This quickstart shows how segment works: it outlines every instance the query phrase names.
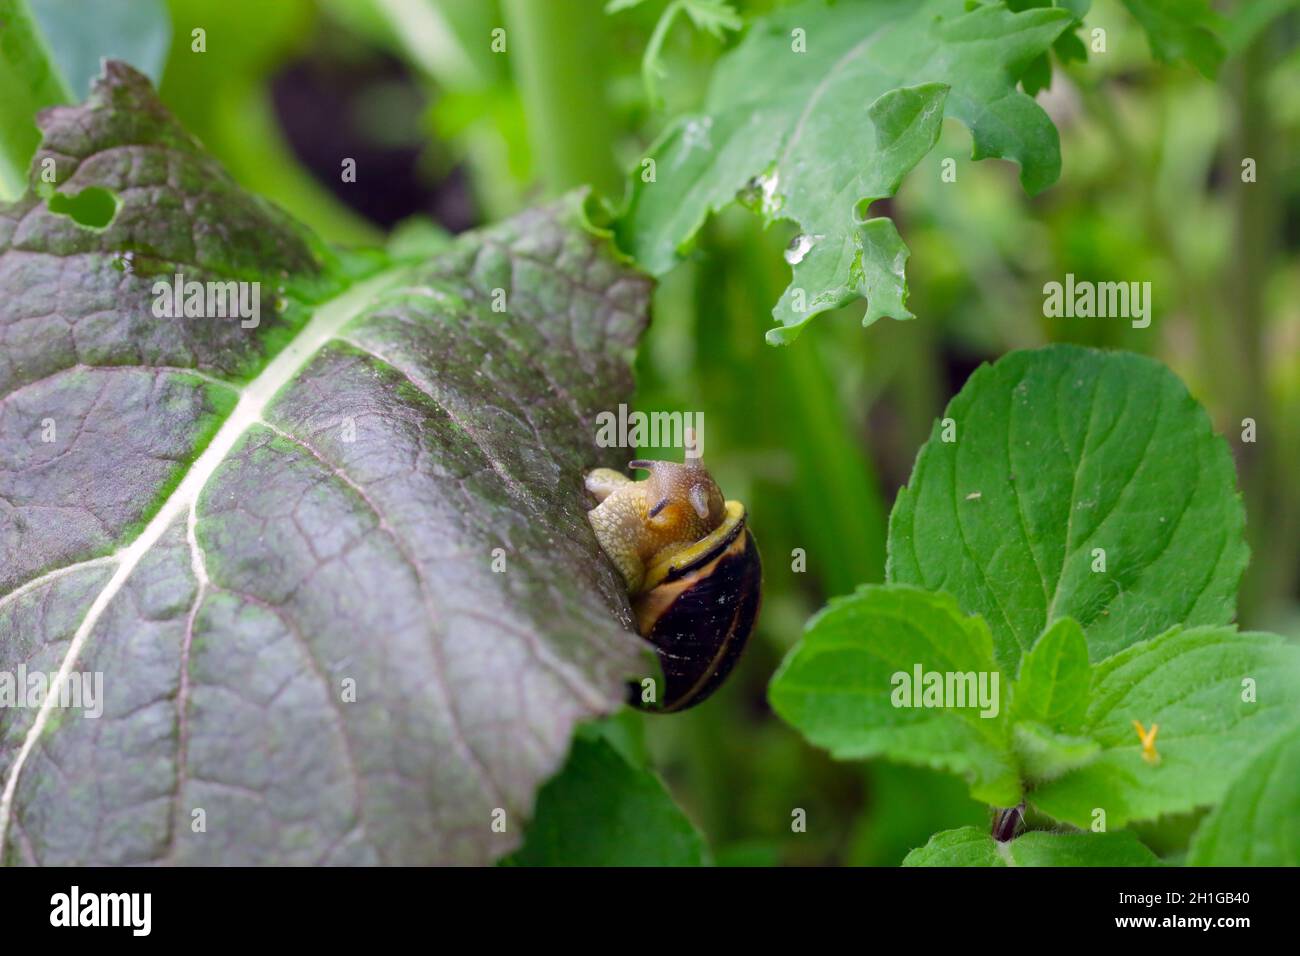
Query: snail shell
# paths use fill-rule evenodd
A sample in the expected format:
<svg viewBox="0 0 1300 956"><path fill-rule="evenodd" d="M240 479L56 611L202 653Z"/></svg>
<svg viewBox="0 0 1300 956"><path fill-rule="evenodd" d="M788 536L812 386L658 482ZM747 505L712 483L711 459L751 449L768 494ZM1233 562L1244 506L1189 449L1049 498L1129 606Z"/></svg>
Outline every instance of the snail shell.
<svg viewBox="0 0 1300 956"><path fill-rule="evenodd" d="M678 711L702 702L720 686L738 661L756 622L761 600L761 563L758 548L748 528L743 504L729 500L723 525L696 544L648 570L645 590L632 600L640 633L655 645L666 680L661 711Z"/></svg>
<svg viewBox="0 0 1300 956"><path fill-rule="evenodd" d="M637 483L610 469L597 469L588 475L586 485L601 503L589 512L589 521L605 553L620 570L628 586L639 632L655 646L666 683L652 709L664 712L681 710L702 702L720 686L736 664L757 620L761 591L761 565L758 548L748 528L746 510L739 501L726 501L700 462L635 461L631 466L650 470L650 478ZM639 685L632 685L631 703L644 707Z"/></svg>

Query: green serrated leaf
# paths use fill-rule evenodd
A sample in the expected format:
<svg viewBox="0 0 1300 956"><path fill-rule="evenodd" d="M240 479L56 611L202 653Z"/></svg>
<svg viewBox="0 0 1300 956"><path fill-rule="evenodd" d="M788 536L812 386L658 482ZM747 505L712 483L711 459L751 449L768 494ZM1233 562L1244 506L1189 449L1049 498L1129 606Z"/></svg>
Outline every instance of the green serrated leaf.
<svg viewBox="0 0 1300 956"><path fill-rule="evenodd" d="M1015 805L1021 795L1001 693L1004 687L993 659L989 630L981 619L964 616L951 597L900 586L864 586L852 595L835 600L810 621L804 635L772 680L768 696L777 713L814 743L841 760L883 756L901 762L951 771L967 778L973 796L999 806ZM946 681L953 675L973 675L963 687L963 699L946 695L931 701L922 694L928 674ZM977 701L981 681L991 707Z"/></svg>
<svg viewBox="0 0 1300 956"><path fill-rule="evenodd" d="M1072 62L1086 62L1088 55L1088 49L1084 42L1075 32L1065 32L1054 42L1053 49L1057 56L1064 65Z"/></svg>
<svg viewBox="0 0 1300 956"><path fill-rule="evenodd" d="M1060 345L1014 353L974 373L937 423L890 515L888 580L952 593L967 612L981 614L990 626L999 663L1009 672L1047 625L1068 615L1083 627L1094 662L1176 625L1226 624L1234 617L1236 590L1249 555L1243 540L1244 516L1229 450L1179 379L1158 361L1135 355Z"/></svg>
<svg viewBox="0 0 1300 956"><path fill-rule="evenodd" d="M650 272L669 270L710 214L747 193L765 218L796 221L803 237L787 256L795 267L792 282L773 311L779 327L769 333L770 342L789 342L813 316L863 295L869 300L867 321L886 315L906 319L903 246L892 227L874 226L870 236L859 212L874 200L893 195L903 177L932 146L944 113L960 118L973 132L975 158L1001 157L1020 163L1023 186L1033 194L1056 181L1060 164L1057 132L1045 113L1015 86L1020 75L1074 21L1069 11L1049 9L1012 13L1000 4L969 9L963 0L856 0L828 6L817 0L778 10L755 23L743 41L718 64L702 114L681 118L650 151L657 171L652 183L636 175L618 230L622 243Z"/></svg>
<svg viewBox="0 0 1300 956"><path fill-rule="evenodd" d="M864 221L853 230L850 244L837 256L826 255L822 235L801 234L785 257L794 266L794 281L784 292L775 310L777 315L814 313L845 304L866 289L867 307L862 323L865 327L886 316L906 320L914 317L904 304L907 294L905 266L909 253L891 219L879 217ZM875 126L878 148L883 156L923 156L937 140L943 116L943 105L950 88L943 84L929 84L889 91L872 103L867 112ZM778 345L794 340L798 330L784 324L767 332L768 341ZM820 290L808 298L810 290Z"/></svg>
<svg viewBox="0 0 1300 956"><path fill-rule="evenodd" d="M1052 75L1052 68L1050 59L1047 54L1042 54L1034 60L1021 76L1021 82L1024 92L1030 96L1035 96L1042 91L1050 88Z"/></svg>
<svg viewBox="0 0 1300 956"><path fill-rule="evenodd" d="M704 30L717 39L721 39L727 31L735 31L742 28L744 21L731 4L722 0L683 0L683 8L696 28Z"/></svg>
<svg viewBox="0 0 1300 956"><path fill-rule="evenodd" d="M1005 844L999 844L988 834L971 826L937 833L926 846L912 851L904 861L903 866L1098 866L1121 867L1161 865L1159 859L1131 833L1053 833L1038 831L1026 833Z"/></svg>
<svg viewBox="0 0 1300 956"><path fill-rule="evenodd" d="M1126 649L1095 666L1090 705L1081 732L1099 743L1103 750L1087 766L1030 790L1029 801L1043 813L1079 826L1091 825L1096 809L1104 810L1108 828L1210 805L1224 798L1230 781L1293 719L1300 705L1300 647L1280 636L1221 628L1177 629ZM1157 725L1154 754L1145 755L1134 721L1149 733Z"/></svg>
<svg viewBox="0 0 1300 956"><path fill-rule="evenodd" d="M1090 6L1090 0L1007 0L1008 8L1017 12L1030 9L1055 7L1069 11L1074 21L1068 29L1055 39L1051 48L1063 64L1074 60L1087 61L1087 50L1075 31L1082 25L1082 21ZM1052 72L1051 58L1046 52L1032 61L1020 78L1022 86L1027 95L1034 96L1051 86Z"/></svg>
<svg viewBox="0 0 1300 956"><path fill-rule="evenodd" d="M525 866L699 866L707 863L707 848L702 837L672 799L656 775L625 760L607 740L578 736L563 771L543 787L538 796L536 817L528 829L524 846L509 859L509 864Z"/></svg>
<svg viewBox="0 0 1300 956"><path fill-rule="evenodd" d="M972 826L938 832L924 846L913 850L904 858L902 865L906 867L928 866L943 867L972 866L987 866L992 867L1009 865L999 851L997 842L985 831Z"/></svg>
<svg viewBox="0 0 1300 956"><path fill-rule="evenodd" d="M1188 864L1206 866L1300 866L1300 729L1299 725L1280 735L1246 764L1229 786L1221 802L1204 820L1194 836L1188 858Z"/></svg>
<svg viewBox="0 0 1300 956"><path fill-rule="evenodd" d="M1082 724L1087 707L1091 671L1086 640L1080 626L1072 618L1062 618L1052 624L1022 659L1018 678L1013 686L1012 701L1012 717L1016 720L1040 722L1052 730L1067 734L1077 731Z"/></svg>
<svg viewBox="0 0 1300 956"><path fill-rule="evenodd" d="M0 484L0 669L103 674L103 719L82 719L52 705L0 711L0 860L14 864L486 863L517 848L540 785L563 764L575 725L623 706L626 678L645 670L645 645L630 630L625 586L592 537L579 475L592 465L617 463L598 447L589 422L631 393L630 356L645 321L650 286L589 223L578 195L455 239L430 257L393 265L380 252L340 258L282 212L244 191L167 112L141 73L112 61L86 105L45 111L32 186L46 157L55 163L58 191L0 207ZM255 322L216 314L169 316L155 308L178 272L188 282L247 283L262 305ZM72 198L95 188L113 199L84 209ZM193 809L206 811L206 832L191 828Z"/></svg>

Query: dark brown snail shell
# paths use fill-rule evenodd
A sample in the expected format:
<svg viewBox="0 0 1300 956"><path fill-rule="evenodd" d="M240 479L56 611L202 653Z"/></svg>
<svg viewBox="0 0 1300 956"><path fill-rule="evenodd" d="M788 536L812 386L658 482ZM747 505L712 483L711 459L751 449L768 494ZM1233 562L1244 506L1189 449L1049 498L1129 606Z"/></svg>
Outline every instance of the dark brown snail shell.
<svg viewBox="0 0 1300 956"><path fill-rule="evenodd" d="M645 588L632 599L639 630L656 648L666 682L657 706L642 704L641 687L633 685L632 703L661 712L680 711L702 702L722 684L739 659L756 622L761 599L761 563L758 548L748 528L744 506L735 500L726 502L727 515L719 529L671 559L648 570Z"/></svg>

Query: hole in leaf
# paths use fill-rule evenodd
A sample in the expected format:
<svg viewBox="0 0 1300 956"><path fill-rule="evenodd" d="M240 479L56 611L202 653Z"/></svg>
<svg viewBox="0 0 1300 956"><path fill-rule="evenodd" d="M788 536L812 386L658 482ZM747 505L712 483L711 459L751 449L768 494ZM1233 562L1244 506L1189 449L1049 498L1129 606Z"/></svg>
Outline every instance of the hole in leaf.
<svg viewBox="0 0 1300 956"><path fill-rule="evenodd" d="M117 213L120 203L118 196L104 188L93 186L84 189L72 196L57 192L48 199L48 207L51 212L67 216L79 225L90 229L101 230L109 225Z"/></svg>
<svg viewBox="0 0 1300 956"><path fill-rule="evenodd" d="M855 224L860 226L879 216L888 216L889 199L885 198L876 199L862 198L853 206L852 217Z"/></svg>

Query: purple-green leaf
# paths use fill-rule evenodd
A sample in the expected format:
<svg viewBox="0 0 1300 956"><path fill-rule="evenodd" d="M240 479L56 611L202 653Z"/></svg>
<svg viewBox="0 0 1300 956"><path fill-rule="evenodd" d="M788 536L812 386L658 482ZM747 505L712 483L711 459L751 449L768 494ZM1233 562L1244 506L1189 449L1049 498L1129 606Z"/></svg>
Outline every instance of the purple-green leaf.
<svg viewBox="0 0 1300 956"><path fill-rule="evenodd" d="M518 847L539 786L562 765L575 723L620 707L626 678L645 670L644 646L628 629L626 594L587 527L581 472L596 463L617 464L596 447L592 416L631 392L629 357L645 322L650 282L618 260L607 238L589 227L577 196L461 238L427 261L385 264L380 256L338 258L282 213L241 190L163 108L142 75L112 63L86 105L47 111L29 195L0 213L0 671L102 675L102 697L79 708L44 705L0 708L0 838L6 863L483 863ZM259 283L260 319L157 316L158 291L179 271L187 280ZM115 200L107 223L87 223L52 199L90 189L106 190Z"/></svg>

